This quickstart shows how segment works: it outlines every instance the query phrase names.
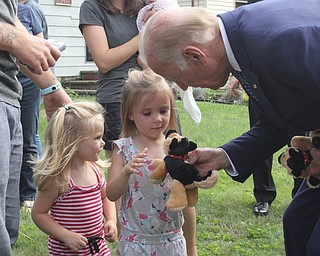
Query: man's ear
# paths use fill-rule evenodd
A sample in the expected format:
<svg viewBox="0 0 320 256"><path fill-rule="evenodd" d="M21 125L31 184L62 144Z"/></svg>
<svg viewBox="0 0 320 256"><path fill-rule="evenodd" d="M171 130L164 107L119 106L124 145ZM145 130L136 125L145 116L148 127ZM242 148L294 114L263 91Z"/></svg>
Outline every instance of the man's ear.
<svg viewBox="0 0 320 256"><path fill-rule="evenodd" d="M192 46L186 46L183 50L183 54L186 59L189 60L196 62L203 62L205 58L205 56L204 52L199 49L198 47Z"/></svg>

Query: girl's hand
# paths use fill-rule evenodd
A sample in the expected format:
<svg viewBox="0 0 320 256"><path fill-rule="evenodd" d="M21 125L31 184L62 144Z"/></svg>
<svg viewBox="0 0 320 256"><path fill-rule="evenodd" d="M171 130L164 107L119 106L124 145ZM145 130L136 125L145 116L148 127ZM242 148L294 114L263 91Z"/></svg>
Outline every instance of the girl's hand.
<svg viewBox="0 0 320 256"><path fill-rule="evenodd" d="M88 244L88 239L80 234L70 231L66 233L64 241L63 241L72 251L77 252L83 248Z"/></svg>
<svg viewBox="0 0 320 256"><path fill-rule="evenodd" d="M124 166L124 170L127 175L131 175L133 173L139 173L138 169L144 165L142 164L146 162L146 160L144 159L147 155L147 148L145 148L142 152L136 155L129 163Z"/></svg>
<svg viewBox="0 0 320 256"><path fill-rule="evenodd" d="M105 234L105 238L107 241L112 243L116 241L117 235L117 226L115 221L113 220L109 220L105 222L104 226Z"/></svg>

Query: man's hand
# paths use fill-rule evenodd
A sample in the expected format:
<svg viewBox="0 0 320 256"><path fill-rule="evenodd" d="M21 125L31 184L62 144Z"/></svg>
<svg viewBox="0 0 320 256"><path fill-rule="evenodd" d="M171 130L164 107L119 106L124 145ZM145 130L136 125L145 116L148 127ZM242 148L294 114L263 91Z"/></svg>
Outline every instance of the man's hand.
<svg viewBox="0 0 320 256"><path fill-rule="evenodd" d="M66 92L61 88L53 93L43 96L43 99L47 117L49 120L51 117L58 108L72 102L72 101Z"/></svg>
<svg viewBox="0 0 320 256"><path fill-rule="evenodd" d="M213 170L218 170L228 168L230 167L230 163L228 159L228 158L223 150L219 148L197 148L197 149L189 153L188 157L188 164L192 164L196 167L199 172L201 176L203 176L207 175L208 171Z"/></svg>
<svg viewBox="0 0 320 256"><path fill-rule="evenodd" d="M19 62L23 65L27 66L29 70L36 74L40 75L51 67L55 66L56 62L61 55L60 51L46 40L42 38L37 37L28 33L25 28L16 17L16 27L9 25L3 25L6 29L6 34L11 39L6 41L6 45L8 50L12 55L16 57Z"/></svg>
<svg viewBox="0 0 320 256"><path fill-rule="evenodd" d="M26 37L23 43L24 47L19 47L15 49L12 53L17 59L21 64L27 66L30 71L36 74L41 75L43 71L47 71L51 67L53 67L56 63L61 54L59 50L44 39L34 36L30 35L26 35Z"/></svg>

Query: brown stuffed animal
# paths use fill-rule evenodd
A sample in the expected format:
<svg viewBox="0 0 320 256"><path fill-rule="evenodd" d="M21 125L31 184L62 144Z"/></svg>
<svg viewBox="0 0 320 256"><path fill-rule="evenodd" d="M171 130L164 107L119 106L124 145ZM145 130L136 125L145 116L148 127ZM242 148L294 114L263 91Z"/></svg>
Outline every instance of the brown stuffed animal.
<svg viewBox="0 0 320 256"><path fill-rule="evenodd" d="M313 159L309 151L314 147L320 149L320 129L318 129L310 132L309 136L295 136L290 140L291 147L288 147L285 152L280 155L278 159L278 162L287 169L289 174L295 177L305 178L307 179L307 183L310 188L316 188L320 187L320 180L317 178L310 175L308 168L311 163Z"/></svg>
<svg viewBox="0 0 320 256"><path fill-rule="evenodd" d="M155 159L152 164L156 167L150 176L150 181L155 184L159 184L163 182L168 172L173 179L172 181L171 190L166 206L169 211L177 211L181 210L187 206L195 206L198 200L198 188L210 188L214 186L218 180L218 173L216 170L207 172L209 173L204 177L199 175L199 173L195 166L187 163L186 159L188 152L195 150L197 146L195 143L180 135L175 130L171 130L167 132L164 144L164 149L167 155L164 159Z"/></svg>

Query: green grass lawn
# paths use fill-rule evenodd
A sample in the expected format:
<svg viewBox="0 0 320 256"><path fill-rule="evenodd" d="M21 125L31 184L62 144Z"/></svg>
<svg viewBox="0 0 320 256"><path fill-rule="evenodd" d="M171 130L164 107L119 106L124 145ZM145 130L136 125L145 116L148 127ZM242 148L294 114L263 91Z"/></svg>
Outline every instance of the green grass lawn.
<svg viewBox="0 0 320 256"><path fill-rule="evenodd" d="M283 242L282 219L283 214L291 199L291 190L293 186L293 180L277 162L278 153L274 156L273 175L277 189L277 198L272 204L268 217L255 218L252 213L252 208L255 202L252 190L253 188L252 177L243 184L233 181L224 171L220 171L220 180L214 188L207 190L200 190L199 201L197 207L197 246L199 256L225 255L232 256L240 255L247 256L272 256L285 255ZM198 147L216 147L245 132L249 126L247 105L232 105L197 102L202 112L202 122L196 126L183 110L180 100L178 102L183 134L198 144ZM47 255L47 235L41 232L33 223L28 212L21 210L20 234L19 239L13 250L13 255L34 256ZM46 124L43 110L40 125L40 135L43 136ZM115 244L110 245L114 253ZM80 98L87 100L92 98Z"/></svg>

